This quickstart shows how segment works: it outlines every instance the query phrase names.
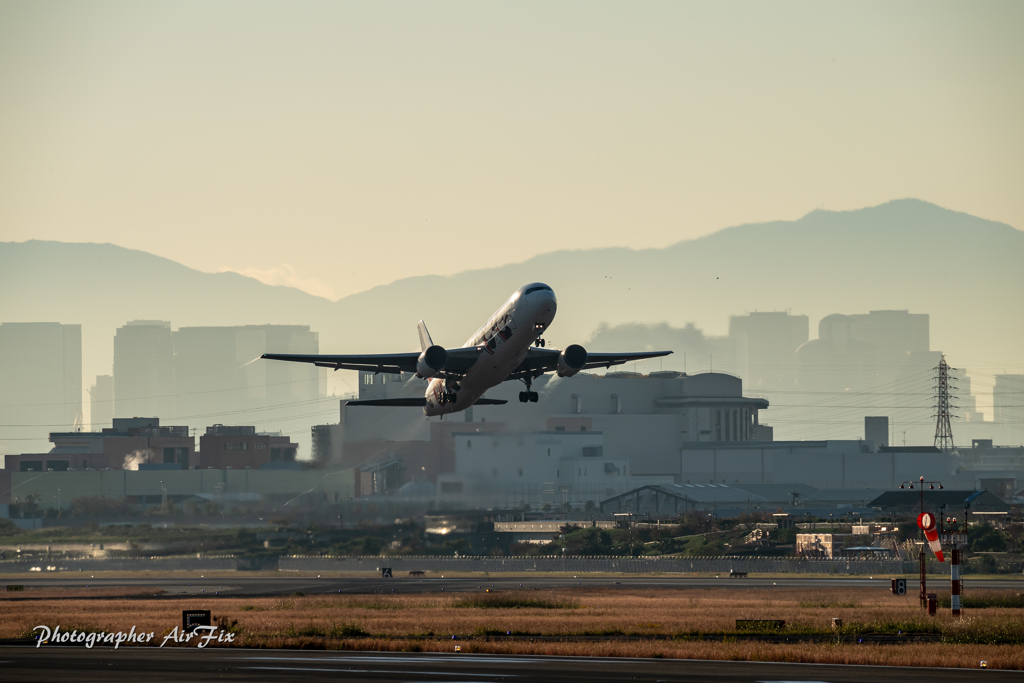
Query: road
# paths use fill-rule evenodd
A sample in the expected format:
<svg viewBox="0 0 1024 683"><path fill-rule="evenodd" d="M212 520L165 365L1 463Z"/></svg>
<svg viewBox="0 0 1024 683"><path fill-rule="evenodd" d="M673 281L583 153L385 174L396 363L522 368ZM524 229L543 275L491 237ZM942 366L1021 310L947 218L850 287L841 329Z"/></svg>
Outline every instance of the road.
<svg viewBox="0 0 1024 683"><path fill-rule="evenodd" d="M714 683L777 683L803 681L849 683L889 679L907 683L970 683L983 680L987 683L1021 683L1021 671L908 668L662 659L584 658L464 654L344 652L220 649L131 647L123 649L44 646L40 648L0 647L0 680L62 683L120 680L145 680L152 683L204 680L261 681L319 680L429 682L433 683L456 682L461 683L515 681L527 683L607 681Z"/></svg>
<svg viewBox="0 0 1024 683"><path fill-rule="evenodd" d="M6 582L32 587L84 588L89 587L151 587L163 589L167 596L209 594L238 597L250 597L284 595L300 592L306 594L346 593L350 594L462 592L493 588L497 589L597 587L643 589L674 589L796 587L818 588L851 587L874 587L887 589L890 584L889 578L730 578L625 576L617 578L580 575L576 577L497 576L493 577L417 578L397 577L392 579L283 576L237 576L210 578L196 577L185 579L178 577L73 577L65 575L11 580ZM992 579L969 580L965 580L965 590L972 588L1022 588L1021 581ZM949 581L933 580L930 585L946 587Z"/></svg>
<svg viewBox="0 0 1024 683"><path fill-rule="evenodd" d="M889 577L823 578L721 578L648 576L594 577L583 575L577 577L495 576L491 577L421 578L397 577L392 579L284 576L248 576L241 572L236 576L211 578L151 577L125 577L121 578L59 575L0 580L0 583L23 585L27 588L52 587L74 588L97 587L150 587L163 589L166 597L199 595L221 597L252 597L286 595L298 592L305 594L373 594L384 593L407 594L474 591L489 588L505 590L523 588L544 588L601 587L631 589L673 589L799 587L809 588L872 587L888 590L890 583ZM1024 589L1024 582L1011 579L969 579L965 579L965 592L975 589ZM929 580L929 587L944 589L949 587L948 579ZM908 583L908 590L916 594L916 583L912 578Z"/></svg>

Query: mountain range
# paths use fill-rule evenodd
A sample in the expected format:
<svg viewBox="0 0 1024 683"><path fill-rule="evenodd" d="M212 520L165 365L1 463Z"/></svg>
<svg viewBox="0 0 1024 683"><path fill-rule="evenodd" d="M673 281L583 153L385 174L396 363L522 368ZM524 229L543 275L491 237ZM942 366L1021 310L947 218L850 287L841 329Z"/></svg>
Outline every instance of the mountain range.
<svg viewBox="0 0 1024 683"><path fill-rule="evenodd" d="M374 258L394 281L335 301L232 273L204 273L155 255L110 244L45 242L0 243L0 322L47 321L83 324L83 386L111 370L114 331L134 318L169 320L175 326L258 324L307 324L319 332L321 353L403 351L417 348L416 321L425 319L436 343L459 346L519 285L538 280L554 287L560 310L547 338L556 346L590 341L601 324L664 323L681 328L690 322L711 336L726 333L729 316L757 310L788 310L810 316L813 339L819 318L832 313L859 313L880 309L903 309L931 315L931 349L945 351L953 363L987 372L1022 372L1024 352L1024 231L910 198L854 211L814 211L797 220L741 225L659 249L601 248L549 252L519 263L488 268L483 260L452 276L402 277L402 264L412 257L404 245L383 243L375 254L348 254L339 246L338 268L349 258ZM525 230L519 239L544 239Z"/></svg>

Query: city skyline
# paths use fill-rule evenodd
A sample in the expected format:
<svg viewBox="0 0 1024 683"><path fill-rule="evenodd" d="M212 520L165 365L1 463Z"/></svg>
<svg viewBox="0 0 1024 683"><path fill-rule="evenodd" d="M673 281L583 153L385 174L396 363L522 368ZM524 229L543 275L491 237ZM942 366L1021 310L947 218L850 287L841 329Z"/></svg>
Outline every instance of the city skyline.
<svg viewBox="0 0 1024 683"><path fill-rule="evenodd" d="M470 268L515 263L552 250L620 246L657 249L743 223L795 219L814 209L849 210L910 196L1023 228L1024 138L1016 121L1024 99L1024 46L1016 37L1024 9L1016 2L862 4L648 3L642 11L621 3L541 5L514 3L416 5L177 3L107 1L78 6L44 3L4 3L0 8L0 182L5 189L0 211L5 239L111 243L160 255L205 272L232 271L336 299L395 280L395 268L379 267L380 240L416 247L401 250L401 275L449 275Z"/></svg>

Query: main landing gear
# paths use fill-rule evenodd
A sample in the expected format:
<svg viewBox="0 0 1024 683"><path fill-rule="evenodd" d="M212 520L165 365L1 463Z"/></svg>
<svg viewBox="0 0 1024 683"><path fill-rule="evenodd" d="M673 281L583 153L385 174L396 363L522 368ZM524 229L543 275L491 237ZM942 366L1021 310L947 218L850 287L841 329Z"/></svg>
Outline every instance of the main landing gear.
<svg viewBox="0 0 1024 683"><path fill-rule="evenodd" d="M440 395L440 404L443 406L452 403L456 403L458 399L457 392L460 388L457 382L447 381L445 385L445 390Z"/></svg>
<svg viewBox="0 0 1024 683"><path fill-rule="evenodd" d="M530 402L537 403L539 399L539 394L531 390L532 384L532 378L527 377L523 379L525 385L528 391L520 392L519 399L521 403L525 403Z"/></svg>

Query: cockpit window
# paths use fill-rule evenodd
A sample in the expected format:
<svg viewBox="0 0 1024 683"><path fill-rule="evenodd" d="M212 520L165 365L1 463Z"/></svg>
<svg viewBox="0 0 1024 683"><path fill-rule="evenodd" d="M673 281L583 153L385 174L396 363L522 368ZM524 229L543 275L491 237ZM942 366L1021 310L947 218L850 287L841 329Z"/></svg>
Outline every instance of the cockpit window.
<svg viewBox="0 0 1024 683"><path fill-rule="evenodd" d="M545 285L535 286L530 288L526 290L525 295L528 295L534 292L541 291L553 291L551 288Z"/></svg>

